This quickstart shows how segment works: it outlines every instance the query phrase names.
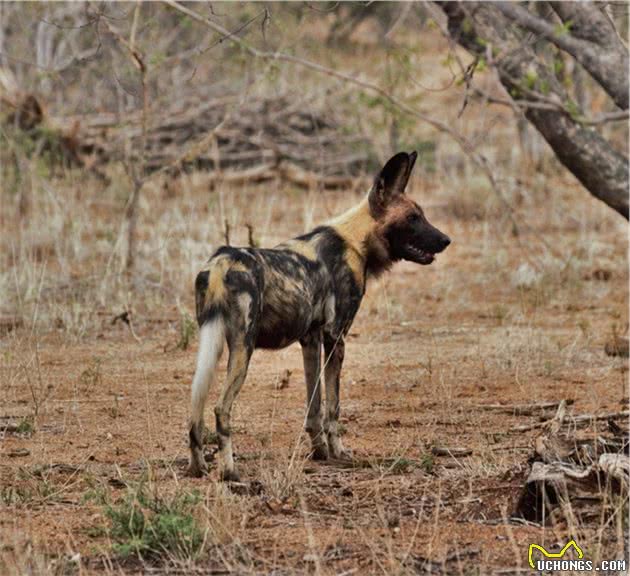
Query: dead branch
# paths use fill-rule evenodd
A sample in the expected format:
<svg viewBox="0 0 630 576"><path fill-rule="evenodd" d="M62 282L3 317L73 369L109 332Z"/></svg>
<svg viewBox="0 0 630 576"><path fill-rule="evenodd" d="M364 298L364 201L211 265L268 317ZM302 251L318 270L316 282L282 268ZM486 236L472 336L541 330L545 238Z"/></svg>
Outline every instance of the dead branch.
<svg viewBox="0 0 630 576"><path fill-rule="evenodd" d="M536 413L552 409L557 408L563 403L566 405L572 405L575 401L572 399L567 399L559 402L548 402L528 404L514 404L510 405L502 404L483 404L477 405L474 407L484 410L491 410L520 416L536 414Z"/></svg>
<svg viewBox="0 0 630 576"><path fill-rule="evenodd" d="M522 100L509 100L493 96L477 87L472 87L472 92L488 103L502 105L519 111L523 111L527 109L554 110L569 113L570 111L559 102L542 102ZM604 113L594 117L578 117L581 124L594 126L614 122L627 121L630 117L630 112L626 110L620 110L612 112Z"/></svg>
<svg viewBox="0 0 630 576"><path fill-rule="evenodd" d="M271 97L249 98L244 102L239 96L225 96L210 98L200 104L194 97L180 99L173 107L151 112L152 121L146 132L144 182L163 174L174 175L188 169L211 170L213 180L257 181L280 177L306 187L310 186L312 181L329 188L345 186L356 176L363 172L371 153L361 136L341 133L343 119L330 111L304 110L303 104L286 94ZM121 155L125 142L131 142L129 160L138 162L142 144L142 118L136 113L120 118L113 114L101 114L82 118L67 119L58 126L63 131L71 120L81 124L79 139L84 155L91 154L98 164L124 159Z"/></svg>
<svg viewBox="0 0 630 576"><path fill-rule="evenodd" d="M104 18L105 24L109 32L124 49L128 52L131 59L139 71L142 90L141 130L139 152L136 158L125 158L125 166L132 183L132 191L126 206L125 217L127 222L126 227L126 248L124 266L128 272L134 268L136 253L138 210L146 163L145 159L148 130L148 108L147 68L144 56L135 46L135 38L141 6L141 2L137 0L135 8L129 42Z"/></svg>
<svg viewBox="0 0 630 576"><path fill-rule="evenodd" d="M626 410L616 412L606 413L598 415L592 414L584 414L570 417L567 419L567 423L572 424L577 424L594 421L611 420L626 418L630 415L630 411ZM543 427L549 425L552 420L547 420L542 422L538 422L526 425L522 425L516 426L510 429L511 432L522 432Z"/></svg>
<svg viewBox="0 0 630 576"><path fill-rule="evenodd" d="M450 456L456 458L468 456L472 454L473 450L469 448L464 447L448 446L433 446L431 449L431 453L436 456Z"/></svg>
<svg viewBox="0 0 630 576"><path fill-rule="evenodd" d="M610 514L610 497L616 495L627 498L627 490L630 477L630 459L627 453L629 439L627 429L621 435L613 429L613 436L608 438L600 437L594 442L592 438L578 439L570 431L560 434L561 429L566 417L566 405L562 401L553 420L545 423L546 430L536 438L532 464L517 503L515 513L525 519L540 522L562 514L568 522L573 522L580 516ZM582 418L592 420L610 416L582 415L574 418L573 422Z"/></svg>

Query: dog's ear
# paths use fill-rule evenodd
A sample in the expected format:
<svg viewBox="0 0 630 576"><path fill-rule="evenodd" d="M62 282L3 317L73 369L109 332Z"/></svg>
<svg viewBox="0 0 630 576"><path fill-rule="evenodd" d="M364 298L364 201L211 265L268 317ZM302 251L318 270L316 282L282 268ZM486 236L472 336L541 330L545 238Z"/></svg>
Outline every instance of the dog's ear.
<svg viewBox="0 0 630 576"><path fill-rule="evenodd" d="M375 178L373 186L368 197L371 209L374 213L378 213L395 197L404 193L414 165L417 158L417 154L415 151L410 154L401 152L390 158Z"/></svg>

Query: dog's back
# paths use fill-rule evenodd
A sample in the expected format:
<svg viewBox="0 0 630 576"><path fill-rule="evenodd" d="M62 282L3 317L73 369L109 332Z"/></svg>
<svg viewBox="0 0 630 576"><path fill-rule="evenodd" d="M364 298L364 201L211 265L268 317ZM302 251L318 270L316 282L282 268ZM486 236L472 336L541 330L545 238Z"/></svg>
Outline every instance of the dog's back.
<svg viewBox="0 0 630 576"><path fill-rule="evenodd" d="M331 281L328 269L315 250L306 248L303 241L295 241L270 249L221 247L211 259L206 268L197 277L195 286L198 322L200 326L219 315L224 319L228 332L245 329L242 316L246 316L248 332L247 336L256 348L281 348L299 340L314 328L323 326L326 300L331 291Z"/></svg>

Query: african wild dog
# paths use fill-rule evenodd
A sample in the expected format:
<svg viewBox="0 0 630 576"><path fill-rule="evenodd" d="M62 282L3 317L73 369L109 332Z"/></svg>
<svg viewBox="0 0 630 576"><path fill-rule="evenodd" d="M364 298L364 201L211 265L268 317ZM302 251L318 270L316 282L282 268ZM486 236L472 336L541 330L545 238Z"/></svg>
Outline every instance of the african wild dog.
<svg viewBox="0 0 630 576"><path fill-rule="evenodd" d="M405 260L425 265L433 263L435 253L443 251L451 240L428 222L419 206L404 194L417 154L400 152L390 159L378 174L366 198L355 207L324 226L270 249L220 247L196 278L196 309L200 332L198 359L192 386L192 416L189 434L191 454L189 473L198 477L207 471L202 451L203 419L204 405L216 365L226 340L229 348L227 379L215 411L221 459L221 477L226 480L237 480L232 451L230 416L232 405L246 377L250 357L255 348L280 349L298 340L302 347L307 393L306 429L311 437L313 459L341 458L346 455L338 434L340 372L344 356L344 339L354 319L365 291L367 279L388 269L394 261ZM324 377L326 392L326 417L323 424L320 414L320 375L322 342L324 350Z"/></svg>

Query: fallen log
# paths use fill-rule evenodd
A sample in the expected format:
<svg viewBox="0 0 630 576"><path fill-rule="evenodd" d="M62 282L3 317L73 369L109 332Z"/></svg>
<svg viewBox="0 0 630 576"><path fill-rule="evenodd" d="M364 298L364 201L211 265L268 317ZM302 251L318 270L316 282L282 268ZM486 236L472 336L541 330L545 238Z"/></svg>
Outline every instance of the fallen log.
<svg viewBox="0 0 630 576"><path fill-rule="evenodd" d="M627 453L628 443L628 433L617 426L608 426L613 435L610 439L603 437L580 439L575 438L572 432L562 432L564 421L574 422L585 418L596 421L604 418L610 420L611 415L582 415L569 419L566 414L566 404L562 401L554 418L544 423L545 429L535 440L531 466L513 514L532 522L544 523L552 519L556 521L563 517L570 526L577 519L600 518L614 513L613 496L627 499L630 476L630 458Z"/></svg>

